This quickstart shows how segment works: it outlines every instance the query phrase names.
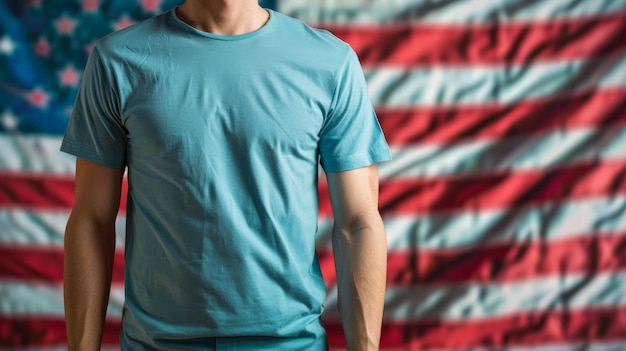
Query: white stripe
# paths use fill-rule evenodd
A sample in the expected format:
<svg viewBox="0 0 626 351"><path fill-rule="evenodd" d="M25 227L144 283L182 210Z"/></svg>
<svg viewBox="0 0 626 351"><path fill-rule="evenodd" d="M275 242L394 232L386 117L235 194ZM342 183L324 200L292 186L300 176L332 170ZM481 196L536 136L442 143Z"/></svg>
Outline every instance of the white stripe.
<svg viewBox="0 0 626 351"><path fill-rule="evenodd" d="M443 286L433 286L389 287L386 294L385 311L385 318L396 320L433 319L460 320L495 317L515 313L539 310L550 310L573 309L591 307L616 307L626 305L626 273L608 272L592 276L574 275L540 278L513 283L489 284L459 284ZM3 280L0 283L0 309L5 317L34 315L63 316L63 294L61 284L42 284ZM124 299L123 287L116 285L112 288L107 317L121 317ZM337 317L336 300L336 289L331 287L325 303L325 314L330 317Z"/></svg>
<svg viewBox="0 0 626 351"><path fill-rule="evenodd" d="M595 0L591 1L569 0L552 1L502 0L495 1L475 0L452 1L404 0L286 0L278 2L278 11L313 24L366 24L393 23L414 21L423 23L450 24L483 23L497 21L518 21L551 20L575 17L606 14L626 9L626 0Z"/></svg>
<svg viewBox="0 0 626 351"><path fill-rule="evenodd" d="M470 174L507 170L543 169L554 166L569 163L592 160L626 159L626 126L602 129L584 128L555 131L534 136L520 136L497 140L478 140L437 145L420 145L401 148L392 148L393 161L380 164L380 178L408 178L422 176L428 176Z"/></svg>
<svg viewBox="0 0 626 351"><path fill-rule="evenodd" d="M386 216L384 220L390 250L426 249L427 250L448 249L470 245L484 245L515 241L524 242L531 240L556 240L569 238L576 235L596 232L600 235L610 235L614 232L626 232L626 196L616 196L611 198L586 199L531 207L486 210L478 212L461 211L450 213L431 214L423 216ZM0 237L0 245L45 245L62 247L64 227L69 213L54 213L6 209L1 209L0 214L0 228L4 228ZM321 218L318 222L317 244L320 249L331 249L332 218ZM125 232L125 216L119 216L116 223L117 247L123 247Z"/></svg>
<svg viewBox="0 0 626 351"><path fill-rule="evenodd" d="M538 240L547 241L571 238L578 235L588 235L593 232L597 235L612 235L616 232L626 232L626 196L614 196L616 197L589 199L529 207L488 210L477 212L458 212L423 216L385 217L384 221L387 234L389 250L412 250L419 249L426 250L449 249L473 245L481 246L506 242L525 242ZM320 219L318 226L318 248L327 250L331 249L332 219Z"/></svg>
<svg viewBox="0 0 626 351"><path fill-rule="evenodd" d="M384 318L392 320L441 319L451 321L467 321L471 319L489 318L523 312L538 311L554 311L596 307L626 307L626 273L597 273L592 276L578 275L558 276L528 280L513 283L487 284L474 283L437 286L388 287L385 300ZM325 302L327 316L338 319L336 292L334 287Z"/></svg>
<svg viewBox="0 0 626 351"><path fill-rule="evenodd" d="M65 227L69 216L69 211L63 211L8 209L0 208L0 227L2 230L0 237L0 245L15 245L56 246L62 250ZM116 244L118 248L122 248L124 244L125 228L125 216L118 216L116 220Z"/></svg>
<svg viewBox="0 0 626 351"><path fill-rule="evenodd" d="M450 67L435 66L424 68L400 68L386 67L364 68L370 94L375 106L409 106L416 105L429 106L441 104L475 104L496 103L507 104L522 100L545 98L561 94L570 94L599 88L620 87L626 86L626 56L622 54L609 56L603 58L534 63L525 65Z"/></svg>
<svg viewBox="0 0 626 351"><path fill-rule="evenodd" d="M75 157L59 151L62 138L58 136L11 134L0 133L0 170L3 171L17 171L40 172L59 174L73 174L75 167Z"/></svg>
<svg viewBox="0 0 626 351"><path fill-rule="evenodd" d="M382 163L379 169L381 179L389 178L444 175L470 172L474 174L501 170L541 168L567 163L593 159L610 159L626 157L626 127L612 127L606 129L584 128L560 130L534 136L523 136L492 140L485 139L439 145L432 144L392 148L393 161ZM12 155L19 154L20 149L14 148L0 154L0 170L12 171L41 172L62 175L73 175L74 159L68 159L60 153L53 155L42 153L30 153L28 166L23 166L11 161ZM11 144L10 139L16 139L15 145L26 144L23 139L30 141L31 137L25 137L0 135L0 147L4 143Z"/></svg>
<svg viewBox="0 0 626 351"><path fill-rule="evenodd" d="M16 316L21 316L26 317L30 315L38 316L42 315L51 316L64 314L63 307L63 291L61 283L53 284L47 284L35 282L25 282L17 280L0 280L0 310L5 317ZM114 284L111 289L109 302L107 312L107 317L114 317L121 316L124 300L124 290L122 285Z"/></svg>

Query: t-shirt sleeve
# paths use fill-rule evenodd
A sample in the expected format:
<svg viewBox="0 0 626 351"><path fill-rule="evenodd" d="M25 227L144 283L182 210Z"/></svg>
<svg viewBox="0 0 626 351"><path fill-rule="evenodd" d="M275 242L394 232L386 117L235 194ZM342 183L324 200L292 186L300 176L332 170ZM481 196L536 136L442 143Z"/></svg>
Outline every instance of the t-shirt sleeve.
<svg viewBox="0 0 626 351"><path fill-rule="evenodd" d="M320 133L319 147L320 153L320 162L325 172L338 172L367 166L391 159L390 152L379 124L368 92L363 72L357 57L353 50L349 49L348 55L337 77L336 86L331 105Z"/></svg>
<svg viewBox="0 0 626 351"><path fill-rule="evenodd" d="M105 166L116 168L124 168L126 161L126 131L122 123L118 96L108 76L100 55L96 46L90 55L82 77L81 83L75 103L61 146L61 151L74 155Z"/></svg>

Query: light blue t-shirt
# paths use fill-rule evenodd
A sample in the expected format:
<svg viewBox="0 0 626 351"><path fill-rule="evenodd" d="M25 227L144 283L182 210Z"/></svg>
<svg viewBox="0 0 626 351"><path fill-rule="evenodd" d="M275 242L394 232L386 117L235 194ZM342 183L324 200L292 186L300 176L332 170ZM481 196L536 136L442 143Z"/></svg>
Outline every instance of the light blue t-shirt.
<svg viewBox="0 0 626 351"><path fill-rule="evenodd" d="M128 167L129 184L125 254L125 303L122 320L121 345L126 350L205 350L212 337L223 337L239 349L270 350L323 350L327 346L320 318L326 291L315 254L318 203L318 159L326 172L336 172L370 165L391 158L369 98L361 68L353 50L328 32L310 28L304 23L272 11L268 22L259 30L239 36L222 36L199 31L179 20L173 10L100 39L90 56L61 150L108 167Z"/></svg>

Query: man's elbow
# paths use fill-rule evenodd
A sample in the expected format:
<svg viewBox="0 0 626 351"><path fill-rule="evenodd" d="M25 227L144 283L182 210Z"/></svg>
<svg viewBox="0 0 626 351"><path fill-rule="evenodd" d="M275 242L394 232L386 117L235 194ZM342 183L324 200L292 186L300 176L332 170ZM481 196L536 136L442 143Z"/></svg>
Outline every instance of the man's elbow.
<svg viewBox="0 0 626 351"><path fill-rule="evenodd" d="M115 237L115 228L116 216L97 214L74 207L68 219L65 230L65 236L66 240L71 237L76 236L88 236Z"/></svg>
<svg viewBox="0 0 626 351"><path fill-rule="evenodd" d="M368 212L353 216L348 218L336 220L333 230L333 237L336 242L349 245L355 240L364 239L374 239L385 240L385 231L382 219L378 211L376 209Z"/></svg>

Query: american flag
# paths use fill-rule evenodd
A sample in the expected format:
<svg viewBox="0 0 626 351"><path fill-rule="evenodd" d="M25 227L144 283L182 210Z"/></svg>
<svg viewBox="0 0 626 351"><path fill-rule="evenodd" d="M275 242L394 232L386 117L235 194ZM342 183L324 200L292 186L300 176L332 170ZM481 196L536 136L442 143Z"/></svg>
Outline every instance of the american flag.
<svg viewBox="0 0 626 351"><path fill-rule="evenodd" d="M341 0L277 0L261 4L331 31L351 45L360 57L381 125L393 151L394 161L381 164L380 207L389 237L388 287L381 344L382 350L550 350L626 351L626 0ZM74 158L58 151L87 55L98 37L178 5L182 1L152 0L3 0L0 7L0 350L65 350L62 291L62 245L64 228L72 202ZM334 266L330 244L331 212L325 182L321 180L318 253L328 291L325 319L331 349L345 348L337 310ZM118 252L104 338L105 350L119 349L118 331L123 303L123 260L124 204L118 222Z"/></svg>

